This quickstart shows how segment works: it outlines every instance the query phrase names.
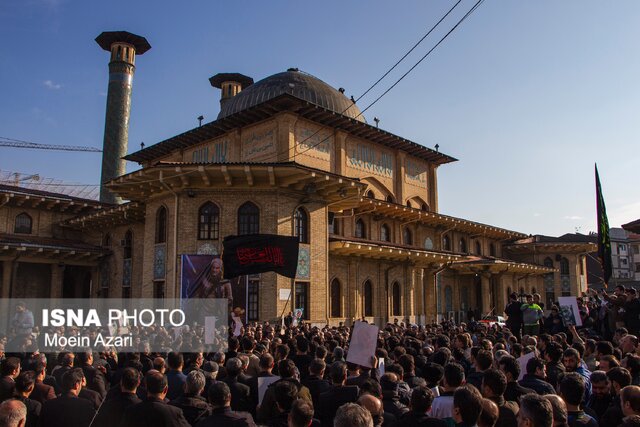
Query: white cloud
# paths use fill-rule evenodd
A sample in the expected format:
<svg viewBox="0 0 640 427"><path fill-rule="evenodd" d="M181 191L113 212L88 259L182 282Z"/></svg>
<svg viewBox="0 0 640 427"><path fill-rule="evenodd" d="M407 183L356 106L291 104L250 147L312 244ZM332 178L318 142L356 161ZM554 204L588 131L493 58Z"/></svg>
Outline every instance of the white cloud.
<svg viewBox="0 0 640 427"><path fill-rule="evenodd" d="M540 217L542 214L537 212L532 214L534 215L532 216L536 217Z"/></svg>
<svg viewBox="0 0 640 427"><path fill-rule="evenodd" d="M45 80L43 83L46 88L53 90L59 90L62 86L61 84L55 83L51 80Z"/></svg>
<svg viewBox="0 0 640 427"><path fill-rule="evenodd" d="M575 215L571 215L573 216L565 216L564 219L571 220L582 220L583 218L583 217Z"/></svg>

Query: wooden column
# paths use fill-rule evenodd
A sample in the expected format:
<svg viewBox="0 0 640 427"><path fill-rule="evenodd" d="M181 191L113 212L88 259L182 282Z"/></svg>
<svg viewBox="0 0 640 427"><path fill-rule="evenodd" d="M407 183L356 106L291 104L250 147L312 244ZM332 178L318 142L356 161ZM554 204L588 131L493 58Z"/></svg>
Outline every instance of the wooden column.
<svg viewBox="0 0 640 427"><path fill-rule="evenodd" d="M490 295L490 275L486 274L481 274L481 294L482 292L481 299L482 297L481 317L488 313L491 309L490 304L491 304Z"/></svg>

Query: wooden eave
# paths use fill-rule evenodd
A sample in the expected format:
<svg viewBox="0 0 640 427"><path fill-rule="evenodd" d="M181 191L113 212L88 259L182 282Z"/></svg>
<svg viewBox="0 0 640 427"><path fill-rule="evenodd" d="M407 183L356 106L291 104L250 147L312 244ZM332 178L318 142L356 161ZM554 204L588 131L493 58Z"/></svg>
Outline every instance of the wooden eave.
<svg viewBox="0 0 640 427"><path fill-rule="evenodd" d="M495 274L508 273L537 275L551 273L557 271L557 269L542 266L536 264L524 263L505 259L470 256L465 259L458 261L452 263L448 268L455 271L459 274L481 274L486 273Z"/></svg>
<svg viewBox="0 0 640 427"><path fill-rule="evenodd" d="M110 254L110 251L102 248L93 248L69 246L62 242L59 244L17 243L12 243L0 242L0 257L7 259L19 259L20 261L37 260L44 261L51 260L51 262L86 263L95 263L102 257Z"/></svg>
<svg viewBox="0 0 640 427"><path fill-rule="evenodd" d="M329 247L329 251L330 255L350 256L355 256L373 259L389 261L409 261L422 266L426 267L432 264L441 264L458 260L461 256L455 254L396 245L365 241L361 241L345 239L334 238L330 238Z"/></svg>
<svg viewBox="0 0 640 427"><path fill-rule="evenodd" d="M530 243L512 244L505 246L505 250L511 253L531 253L535 252L540 253L585 253L594 252L598 249L596 243L584 242L537 242L535 243Z"/></svg>
<svg viewBox="0 0 640 427"><path fill-rule="evenodd" d="M283 189L298 193L311 201L320 199L329 204L332 208L341 210L355 208L358 204L359 197L366 186L357 179L345 177L291 162L283 163L162 163L122 176L106 184L110 190L126 199L141 202L156 195L174 192L194 191L210 189L225 189L236 190L241 188L254 190Z"/></svg>
<svg viewBox="0 0 640 427"><path fill-rule="evenodd" d="M145 214L145 204L138 202L130 202L94 213L78 216L70 219L63 222L62 225L74 228L85 229L85 228L98 229L110 228L121 225L139 222L144 222Z"/></svg>
<svg viewBox="0 0 640 427"><path fill-rule="evenodd" d="M354 214L367 213L387 218L392 218L409 223L416 223L427 226L441 229L443 231L455 231L467 233L477 237L483 236L489 238L500 240L526 237L525 234L484 224L460 218L449 216L434 212L426 211L396 203L362 197L360 200L360 205Z"/></svg>
<svg viewBox="0 0 640 427"><path fill-rule="evenodd" d="M64 197L64 194L58 197L51 195L42 195L35 193L30 193L28 190L22 191L0 190L0 206L9 206L21 208L30 208L51 210L71 214L78 214L99 211L105 207L96 202L80 199Z"/></svg>

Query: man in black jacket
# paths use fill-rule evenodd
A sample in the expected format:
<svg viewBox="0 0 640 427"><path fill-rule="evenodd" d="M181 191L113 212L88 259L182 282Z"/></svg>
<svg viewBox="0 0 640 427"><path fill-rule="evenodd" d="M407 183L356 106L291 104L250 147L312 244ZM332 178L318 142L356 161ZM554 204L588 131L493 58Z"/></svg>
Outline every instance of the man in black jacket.
<svg viewBox="0 0 640 427"><path fill-rule="evenodd" d="M559 380L566 370L561 361L563 354L563 348L556 342L551 342L546 346L544 358L546 363L546 370L547 380L551 385L552 387L556 388L559 382Z"/></svg>
<svg viewBox="0 0 640 427"><path fill-rule="evenodd" d="M499 367L507 379L507 386L504 394L504 398L509 401L519 402L521 396L530 393L535 393L535 391L531 389L523 387L517 383L520 373L520 366L517 360L511 356L505 356L499 360Z"/></svg>
<svg viewBox="0 0 640 427"><path fill-rule="evenodd" d="M511 293L509 303L505 309L505 313L508 317L506 323L506 324L509 329L516 337L520 338L520 330L521 330L523 321L521 308L522 304L518 300L518 295L515 293Z"/></svg>
<svg viewBox="0 0 640 427"><path fill-rule="evenodd" d="M201 395L205 387L205 377L199 370L192 370L187 376L187 380L185 386L185 392L178 398L169 403L181 409L186 419L192 427L200 421L209 416L211 412L211 408L207 401Z"/></svg>
<svg viewBox="0 0 640 427"><path fill-rule="evenodd" d="M250 389L248 385L242 383L238 380L238 376L242 373L242 361L236 357L228 359L226 366L227 370L227 376L222 381L228 385L232 395L232 409L235 411L242 411L249 412L251 408Z"/></svg>
<svg viewBox="0 0 640 427"><path fill-rule="evenodd" d="M471 350L471 355L473 362L474 371L470 372L466 379L466 383L473 385L479 390L481 390L481 386L484 374L484 372L491 368L493 363L493 354L489 351L480 349L479 347L473 347Z"/></svg>
<svg viewBox="0 0 640 427"><path fill-rule="evenodd" d="M41 406L40 402L33 400L29 398L34 389L35 383L35 375L33 371L26 371L28 372L23 372L16 378L15 385L15 398L23 402L27 409L27 418L25 427L37 427L41 410Z"/></svg>
<svg viewBox="0 0 640 427"><path fill-rule="evenodd" d="M120 378L119 391L113 393L113 397L108 397L99 410L91 427L109 427L118 426L125 411L129 407L141 402L136 393L140 383L140 372L133 368L129 367L123 370Z"/></svg>
<svg viewBox="0 0 640 427"><path fill-rule="evenodd" d="M78 367L82 367L87 383L87 388L96 392L99 393L101 398L106 397L107 387L107 382L104 373L97 368L93 366L93 354L89 349L88 351L78 352L76 361Z"/></svg>
<svg viewBox="0 0 640 427"><path fill-rule="evenodd" d="M428 414L431 408L434 398L433 392L426 386L420 386L413 389L411 397L411 410L403 415L401 417L393 426L396 427L446 427L446 422L436 418L429 417Z"/></svg>
<svg viewBox="0 0 640 427"><path fill-rule="evenodd" d="M518 403L512 401L508 401L503 397L507 386L507 380L505 375L500 371L494 369L490 369L484 372L483 381L480 390L484 397L494 402L498 406L499 413L496 427L511 427L517 424Z"/></svg>
<svg viewBox="0 0 640 427"><path fill-rule="evenodd" d="M255 427L255 424L250 414L245 412L235 412L231 410L231 403L232 399L231 392L227 384L222 382L216 382L209 387L209 401L212 406L212 414L201 422L197 424L197 427Z"/></svg>
<svg viewBox="0 0 640 427"><path fill-rule="evenodd" d="M347 368L345 362L337 361L332 364L330 368L330 375L333 386L330 389L319 396L319 403L318 414L323 427L331 427L337 411L339 407L346 403L356 402L358 396L359 390L357 386L345 386L347 375Z"/></svg>
<svg viewBox="0 0 640 427"><path fill-rule="evenodd" d="M555 390L549 383L545 381L546 375L546 367L544 361L538 358L532 358L527 362L526 369L527 372L519 382L520 386L534 390L537 393L541 395L551 394L555 394Z"/></svg>
<svg viewBox="0 0 640 427"><path fill-rule="evenodd" d="M302 381L302 384L308 388L311 394L314 407L317 408L319 403L319 396L330 389L331 385L324 377L326 365L323 359L314 359L309 366L309 372L310 374L307 379Z"/></svg>
<svg viewBox="0 0 640 427"><path fill-rule="evenodd" d="M166 377L162 373L150 371L145 377L145 381L147 389L147 400L131 406L126 409L120 423L120 427L190 427L181 410L164 402L165 397L168 391L168 382Z"/></svg>
<svg viewBox="0 0 640 427"><path fill-rule="evenodd" d="M593 371L591 374L590 379L592 386L592 395L587 403L586 407L593 411L599 421L611 404L612 400L612 396L611 383L605 372L601 371Z"/></svg>
<svg viewBox="0 0 640 427"><path fill-rule="evenodd" d="M10 357L3 360L0 365L0 374L3 378L0 378L0 402L8 399L13 396L15 388L15 379L20 373L21 366L20 359L14 357Z"/></svg>
<svg viewBox="0 0 640 427"><path fill-rule="evenodd" d="M76 370L70 369L61 378L62 393L58 398L47 401L43 404L40 416L40 427L89 427L95 413L93 406L88 400L77 398L82 387L83 377L81 370Z"/></svg>

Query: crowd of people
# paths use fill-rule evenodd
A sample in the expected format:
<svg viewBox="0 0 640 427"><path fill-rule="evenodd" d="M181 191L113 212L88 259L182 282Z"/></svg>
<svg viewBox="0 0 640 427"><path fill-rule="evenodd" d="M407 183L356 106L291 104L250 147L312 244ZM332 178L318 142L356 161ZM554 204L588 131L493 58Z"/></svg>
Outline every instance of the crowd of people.
<svg viewBox="0 0 640 427"><path fill-rule="evenodd" d="M581 327L573 325L562 316L556 323L558 306L551 307L548 317L543 316L543 307L532 294L522 301L514 294L504 311L509 315L507 326L480 322L415 325L406 320L390 322L380 330L375 352L364 366L349 362L351 326L317 327L305 323L295 326L275 327L267 323L245 325L239 336L230 336L226 352L207 352L191 337L188 346L155 353L142 346L139 352L100 351L88 349L44 354L36 351L5 355L0 347L0 427L131 427L146 426L187 427L264 426L283 427L418 427L640 427L640 350L636 318L631 318L637 299L635 291L622 288L609 294L592 292L580 300Z"/></svg>

